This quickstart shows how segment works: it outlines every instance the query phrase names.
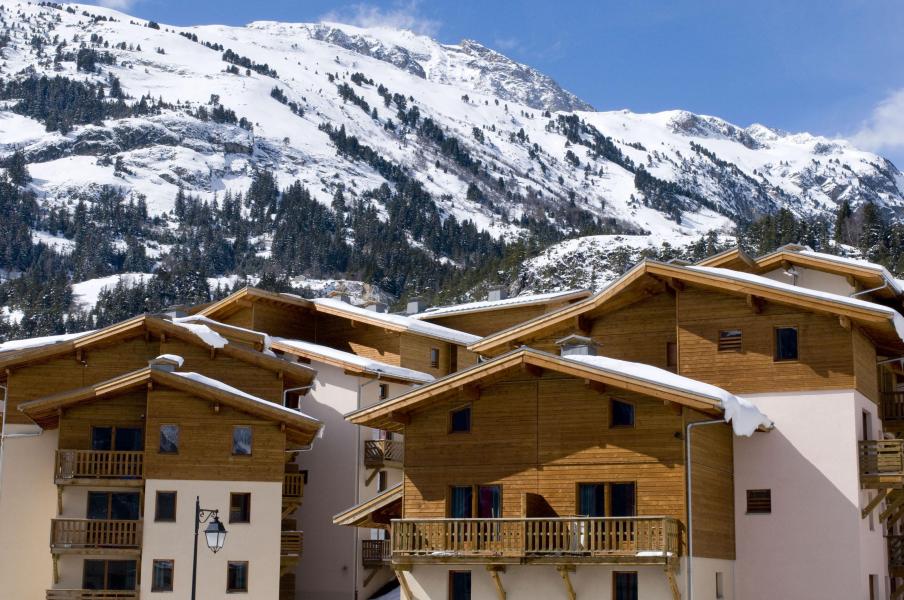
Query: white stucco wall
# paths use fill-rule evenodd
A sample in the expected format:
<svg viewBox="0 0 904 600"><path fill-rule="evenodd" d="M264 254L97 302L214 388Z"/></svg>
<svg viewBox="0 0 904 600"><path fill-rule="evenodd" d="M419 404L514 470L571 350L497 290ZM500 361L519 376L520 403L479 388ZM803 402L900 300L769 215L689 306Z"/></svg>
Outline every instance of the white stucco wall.
<svg viewBox="0 0 904 600"><path fill-rule="evenodd" d="M247 598L258 600L279 600L280 543L282 484L277 482L160 480L146 480L144 507L144 531L141 564L141 599L162 598L190 598L194 530L195 500L199 495L202 508L218 509L223 523L227 530L227 539L223 549L215 554L209 550L203 538L203 524L198 545L198 600L221 600L226 597L227 565L228 561L248 561L249 565ZM153 559L174 559L174 592L151 593ZM156 493L158 491L177 491L177 522L158 523L154 521ZM238 493L251 492L251 518L249 524L229 522L229 499L232 492Z"/></svg>
<svg viewBox="0 0 904 600"><path fill-rule="evenodd" d="M36 437L20 438L7 438L3 440L0 480L0 587L0 599L44 599L47 589L52 588L52 564L49 543L51 519L56 516L57 508L56 486L53 478L55 452L58 442L57 431L47 431ZM33 433L40 430L35 426L7 424L5 434Z"/></svg>
<svg viewBox="0 0 904 600"><path fill-rule="evenodd" d="M881 527L870 533L867 520L860 517L863 496L859 488L857 444L862 409L870 406L874 432L879 433L880 426L874 405L852 390L847 391L758 395L749 396L775 422L776 428L770 433L735 439L734 450L736 537L736 595L741 600L760 598L793 598L797 600L868 597L866 573L878 573L883 582L887 571ZM746 514L746 489L772 489L772 514Z"/></svg>
<svg viewBox="0 0 904 600"><path fill-rule="evenodd" d="M798 274L797 285L801 287L847 296L855 291L847 281L846 277L828 273L822 271L796 266ZM792 278L784 273L784 269L780 268L766 273L761 276L783 283L792 284Z"/></svg>

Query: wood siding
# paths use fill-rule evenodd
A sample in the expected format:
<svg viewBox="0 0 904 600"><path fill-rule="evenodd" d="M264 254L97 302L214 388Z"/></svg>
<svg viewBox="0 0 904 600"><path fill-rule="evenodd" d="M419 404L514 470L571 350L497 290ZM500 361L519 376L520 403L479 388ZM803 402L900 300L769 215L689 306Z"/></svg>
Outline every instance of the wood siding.
<svg viewBox="0 0 904 600"><path fill-rule="evenodd" d="M112 398L99 399L82 405L74 406L64 411L59 427L59 448L71 450L91 450L91 427L100 426L123 427L144 429L147 394L143 388Z"/></svg>
<svg viewBox="0 0 904 600"><path fill-rule="evenodd" d="M452 313L446 316L425 320L432 323L483 337L519 324L560 307L563 304L543 305L516 307L461 314Z"/></svg>
<svg viewBox="0 0 904 600"><path fill-rule="evenodd" d="M349 319L323 314L317 314L315 343L331 347L375 360L398 366L400 362L400 333L364 324L353 324Z"/></svg>
<svg viewBox="0 0 904 600"><path fill-rule="evenodd" d="M692 467L692 500L694 515L694 556L735 559L733 467L733 440L731 427L726 424L701 426L693 429L691 449ZM708 420L705 416L689 411L685 422Z"/></svg>
<svg viewBox="0 0 904 600"><path fill-rule="evenodd" d="M852 332L854 367L856 390L878 405L880 401L877 360L875 347L871 340L860 330L855 327Z"/></svg>

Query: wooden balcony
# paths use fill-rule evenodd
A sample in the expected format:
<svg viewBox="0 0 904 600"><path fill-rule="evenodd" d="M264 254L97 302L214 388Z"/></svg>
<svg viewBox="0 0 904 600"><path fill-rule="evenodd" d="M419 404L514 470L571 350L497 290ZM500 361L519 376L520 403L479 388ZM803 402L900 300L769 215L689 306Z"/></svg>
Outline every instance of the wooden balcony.
<svg viewBox="0 0 904 600"><path fill-rule="evenodd" d="M46 600L138 600L139 594L138 590L131 591L121 590L92 590L70 589L56 589L52 590L47 590Z"/></svg>
<svg viewBox="0 0 904 600"><path fill-rule="evenodd" d="M281 535L280 554L281 576L289 573L293 571L300 560L303 553L303 532L299 531L282 531Z"/></svg>
<svg viewBox="0 0 904 600"><path fill-rule="evenodd" d="M50 544L52 554L139 554L142 536L142 522L138 520L112 520L66 519L52 519L51 539Z"/></svg>
<svg viewBox="0 0 904 600"><path fill-rule="evenodd" d="M362 563L364 567L370 568L379 567L390 564L392 556L391 549L391 540L362 540L361 545Z"/></svg>
<svg viewBox="0 0 904 600"><path fill-rule="evenodd" d="M861 484L864 488L885 489L904 486L904 440L898 439L890 440L872 440L859 442L859 464Z"/></svg>
<svg viewBox="0 0 904 600"><path fill-rule="evenodd" d="M900 429L904 424L904 392L883 392L881 395L881 401L883 424L885 430Z"/></svg>
<svg viewBox="0 0 904 600"><path fill-rule="evenodd" d="M676 519L664 517L597 518L570 517L547 519L460 519L392 520L392 559L394 563L435 562L552 563L557 564L592 563L645 564L670 564L680 553L680 524Z"/></svg>
<svg viewBox="0 0 904 600"><path fill-rule="evenodd" d="M287 498L296 499L300 501L303 497L304 489L304 476L299 473L288 473L284 475L282 497Z"/></svg>
<svg viewBox="0 0 904 600"><path fill-rule="evenodd" d="M904 535L891 535L886 536L889 561L889 570L895 570L900 571L904 570Z"/></svg>
<svg viewBox="0 0 904 600"><path fill-rule="evenodd" d="M90 485L118 486L135 487L142 486L144 452L138 451L131 452L116 451L69 450L58 450L56 453L55 480L57 484Z"/></svg>
<svg viewBox="0 0 904 600"><path fill-rule="evenodd" d="M366 440L364 448L364 463L366 468L382 468L387 466L396 467L402 467L404 456L404 444L402 441L390 440Z"/></svg>

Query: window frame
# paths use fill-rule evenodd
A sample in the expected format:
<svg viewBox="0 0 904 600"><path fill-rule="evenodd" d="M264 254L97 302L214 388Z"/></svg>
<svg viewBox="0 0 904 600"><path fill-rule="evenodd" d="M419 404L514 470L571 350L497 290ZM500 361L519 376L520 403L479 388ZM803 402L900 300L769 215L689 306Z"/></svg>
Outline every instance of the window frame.
<svg viewBox="0 0 904 600"><path fill-rule="evenodd" d="M612 503L613 495L612 493L613 485L632 485L634 494L633 504L634 508L634 517L638 516L638 487L637 480L586 481L582 480L574 483L574 515L579 517L590 518L612 518ZM579 514L581 494L580 491L582 485L603 486L604 490L604 517L589 517ZM630 518L628 517L613 517L616 518Z"/></svg>
<svg viewBox="0 0 904 600"><path fill-rule="evenodd" d="M609 396L609 429L636 429L636 404L635 402L612 396ZM631 407L631 425L619 424L614 424L613 420L615 403L617 403Z"/></svg>
<svg viewBox="0 0 904 600"><path fill-rule="evenodd" d="M158 454L169 455L177 455L180 453L181 445L181 425L174 423L160 423L158 430ZM163 427L174 427L176 432L175 450L170 451L163 449Z"/></svg>
<svg viewBox="0 0 904 600"><path fill-rule="evenodd" d="M430 347L429 353L430 367L434 369L440 368L441 358L441 353L440 348L436 347Z"/></svg>
<svg viewBox="0 0 904 600"><path fill-rule="evenodd" d="M388 384L384 383L380 383L378 387L379 387L378 400L385 400L389 398L389 393Z"/></svg>
<svg viewBox="0 0 904 600"><path fill-rule="evenodd" d="M154 515L154 522L161 523L174 523L177 521L178 509L178 495L177 491L169 490L157 490L155 493L155 502L154 506L155 510ZM173 515L171 519L167 518L160 518L160 501L161 495L169 495L171 494L173 498Z"/></svg>
<svg viewBox="0 0 904 600"><path fill-rule="evenodd" d="M473 403L469 403L465 404L459 405L449 410L448 415L447 433L456 435L465 434L470 434L473 429ZM467 409L469 413L468 420L468 430L453 430L453 415Z"/></svg>
<svg viewBox="0 0 904 600"><path fill-rule="evenodd" d="M635 584L637 588L637 597L639 598L639 571L618 571L613 571L611 581L612 579L612 589L611 598L616 599L617 584L617 580L619 575L628 575L632 576Z"/></svg>
<svg viewBox="0 0 904 600"><path fill-rule="evenodd" d="M500 518L502 518L502 514L504 506L504 486L500 483L489 483L487 484L454 484L447 486L447 492L445 504L446 508L445 513L447 518L459 518L457 517L452 517L452 503L453 489L459 488L463 489L470 488L471 497L470 512L472 516L467 518L481 518L473 516L479 514L480 492L481 488L498 488Z"/></svg>
<svg viewBox="0 0 904 600"><path fill-rule="evenodd" d="M229 511L229 524L251 524L251 492L230 492ZM247 501L243 509L244 517L242 520L238 519L233 519L233 499L239 497L247 498Z"/></svg>
<svg viewBox="0 0 904 600"><path fill-rule="evenodd" d="M468 591L469 595L473 593L473 578L471 570L455 569L450 569L448 572L448 586L447 595L450 600L455 600L455 595L454 593L455 589L453 583L456 575L467 574L469 587Z"/></svg>
<svg viewBox="0 0 904 600"><path fill-rule="evenodd" d="M249 561L227 561L227 570L226 593L249 593L250 565ZM230 588L230 570L233 565L242 565L244 569L244 580L245 585L244 589L240 588Z"/></svg>
<svg viewBox="0 0 904 600"><path fill-rule="evenodd" d="M113 499L114 495L133 496L137 497L136 507L137 509L137 517L133 520L138 521L143 520L143 492L134 491L106 490L92 490L88 489L86 496L86 515L90 514L91 502L92 496L104 496L106 500L106 516L101 520L127 520L131 521L133 519L113 518Z"/></svg>
<svg viewBox="0 0 904 600"><path fill-rule="evenodd" d="M745 514L750 515L761 515L772 514L772 503L771 488L751 488L746 490L745 495L746 501L745 510ZM751 510L751 495L764 492L768 493L768 510L764 509L758 510Z"/></svg>
<svg viewBox="0 0 904 600"><path fill-rule="evenodd" d="M254 428L250 425L234 425L232 432L232 442L231 455L234 457L249 457L253 456L254 438ZM247 453L236 452L236 433L241 429L247 429L248 431L250 440L249 449Z"/></svg>
<svg viewBox="0 0 904 600"><path fill-rule="evenodd" d="M175 571L175 559L153 559L152 563L151 580L151 592L170 592L174 591L174 583L175 579L174 575ZM168 588L163 588L157 587L156 575L156 571L158 563L170 563L170 579Z"/></svg>
<svg viewBox="0 0 904 600"><path fill-rule="evenodd" d="M787 326L777 326L773 327L773 363L792 363L799 362L800 358L800 328L796 325L791 325ZM779 358L778 353L779 355L779 330L786 330L784 329L795 330L795 354L794 358Z"/></svg>

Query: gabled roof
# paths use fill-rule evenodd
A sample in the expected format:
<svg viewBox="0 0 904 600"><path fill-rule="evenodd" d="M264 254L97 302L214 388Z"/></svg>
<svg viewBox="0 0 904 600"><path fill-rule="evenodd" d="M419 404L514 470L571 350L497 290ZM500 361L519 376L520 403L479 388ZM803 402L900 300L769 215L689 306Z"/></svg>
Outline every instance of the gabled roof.
<svg viewBox="0 0 904 600"><path fill-rule="evenodd" d="M245 287L219 301L206 305L194 314L205 316L216 319L220 319L250 305L254 302L261 302L290 309L303 310L309 309L313 306L310 301L294 294L276 293L253 287Z"/></svg>
<svg viewBox="0 0 904 600"><path fill-rule="evenodd" d="M209 323L196 321L194 317L184 320L173 321L150 315L142 315L96 331L62 341L0 354L0 374L11 368L46 360L99 345L110 344L147 333L170 337L208 349L215 349L219 353L278 373L282 372L293 380L308 384L314 379L315 372L308 367L280 359L272 355L250 349L238 344L230 344L228 339L210 327ZM229 337L228 325L218 329Z"/></svg>
<svg viewBox="0 0 904 600"><path fill-rule="evenodd" d="M444 317L482 312L548 304L557 304L581 300L591 295L589 290L581 289L547 293L525 295L493 301L479 301L441 307L429 308L423 312L411 316L420 320L429 320Z"/></svg>
<svg viewBox="0 0 904 600"><path fill-rule="evenodd" d="M212 402L218 402L249 414L285 424L288 439L293 442L306 445L311 443L323 425L318 420L299 412L246 393L221 382L196 373L188 372L170 372L146 367L100 383L47 396L21 404L18 409L44 428L52 428L56 426L60 410L69 407L120 394L143 387L151 383L178 390Z"/></svg>
<svg viewBox="0 0 904 600"><path fill-rule="evenodd" d="M716 254L699 261L696 265L737 269L742 270L752 269L756 268L755 260L748 254L739 247L735 247Z"/></svg>
<svg viewBox="0 0 904 600"><path fill-rule="evenodd" d="M851 319L869 330L877 342L904 351L904 318L895 310L875 303L782 283L767 278L728 269L696 266L687 267L647 260L639 263L624 275L597 294L583 301L533 319L485 338L469 347L471 351L497 353L517 343L523 343L532 337L564 328L575 319L593 311L611 311L649 295L665 291L666 287L677 282L733 294L743 295L797 307L807 310Z"/></svg>
<svg viewBox="0 0 904 600"><path fill-rule="evenodd" d="M307 341L282 338L273 338L270 343L273 350L309 360L314 360L341 368L351 373L404 383L426 383L434 380L433 376L422 372L381 362L330 347L316 344Z"/></svg>
<svg viewBox="0 0 904 600"><path fill-rule="evenodd" d="M332 522L337 525L371 528L388 527L390 518L397 518L401 516L402 509L403 489L402 483L400 482L371 499L354 506L334 516Z"/></svg>
<svg viewBox="0 0 904 600"><path fill-rule="evenodd" d="M682 405L713 416L737 417L735 410L741 407L741 414L751 409L762 419L743 435L750 435L759 425L770 426L771 422L750 404L717 387L675 374L652 366L598 356L558 356L526 347L522 347L489 361L453 374L384 402L347 414L346 419L355 424L401 432L411 413L451 394L461 393L461 390L489 383L511 371L521 369L548 370L638 393ZM752 415L746 414L739 418L749 421Z"/></svg>

